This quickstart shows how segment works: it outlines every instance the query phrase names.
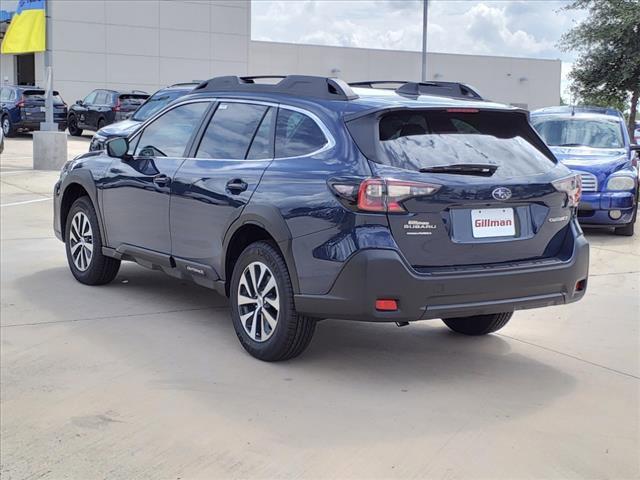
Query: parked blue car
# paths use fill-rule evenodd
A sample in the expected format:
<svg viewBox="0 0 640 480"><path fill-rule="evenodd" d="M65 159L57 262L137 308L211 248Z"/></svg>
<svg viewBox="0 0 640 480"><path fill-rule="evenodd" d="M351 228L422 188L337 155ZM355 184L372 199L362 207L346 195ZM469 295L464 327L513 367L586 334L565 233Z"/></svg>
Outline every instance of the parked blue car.
<svg viewBox="0 0 640 480"><path fill-rule="evenodd" d="M582 197L579 205L578 214L579 221L584 225L613 227L617 235L633 236L637 215L638 205L638 162L637 153L640 149L638 145L631 144L622 114L614 109L595 107L575 107L568 106L546 108L531 112L531 123L560 161L582 177Z"/></svg>
<svg viewBox="0 0 640 480"><path fill-rule="evenodd" d="M5 85L0 88L0 121L4 136L11 137L15 135L20 131L31 131L40 129L40 123L45 121L45 114L43 108L45 104L45 90L38 87ZM66 129L67 123L67 106L57 91L53 91L54 107L54 120L62 131Z"/></svg>

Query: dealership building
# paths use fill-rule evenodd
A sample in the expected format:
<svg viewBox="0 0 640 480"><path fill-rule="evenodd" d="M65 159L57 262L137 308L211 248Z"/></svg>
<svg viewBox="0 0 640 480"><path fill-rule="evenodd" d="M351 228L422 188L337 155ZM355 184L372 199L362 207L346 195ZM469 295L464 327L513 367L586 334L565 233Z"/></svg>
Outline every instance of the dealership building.
<svg viewBox="0 0 640 480"><path fill-rule="evenodd" d="M419 52L293 44L251 40L251 0L48 0L51 56L56 88L68 103L82 98L95 88L136 89L151 92L168 84L203 79L221 75L252 75L305 74L340 77L348 81L375 80L419 80L421 68L421 56ZM560 98L561 60L430 53L427 57L429 80L458 81L472 85L486 98L531 109L558 104ZM44 53L19 55L2 55L0 61L0 83L44 84ZM18 0L1 0L2 10L14 11ZM0 25L0 36L6 31L7 21Z"/></svg>

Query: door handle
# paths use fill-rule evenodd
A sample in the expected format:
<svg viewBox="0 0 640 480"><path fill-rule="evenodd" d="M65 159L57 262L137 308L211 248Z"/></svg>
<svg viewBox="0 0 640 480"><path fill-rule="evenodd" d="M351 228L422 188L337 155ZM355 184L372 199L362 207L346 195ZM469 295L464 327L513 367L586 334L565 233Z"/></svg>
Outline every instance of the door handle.
<svg viewBox="0 0 640 480"><path fill-rule="evenodd" d="M160 174L153 177L153 181L156 185L161 186L165 186L169 184L171 180L167 175L163 174Z"/></svg>
<svg viewBox="0 0 640 480"><path fill-rule="evenodd" d="M232 193L234 194L238 194L247 190L248 186L248 184L241 179L236 178L236 179L229 180L226 185L227 189Z"/></svg>

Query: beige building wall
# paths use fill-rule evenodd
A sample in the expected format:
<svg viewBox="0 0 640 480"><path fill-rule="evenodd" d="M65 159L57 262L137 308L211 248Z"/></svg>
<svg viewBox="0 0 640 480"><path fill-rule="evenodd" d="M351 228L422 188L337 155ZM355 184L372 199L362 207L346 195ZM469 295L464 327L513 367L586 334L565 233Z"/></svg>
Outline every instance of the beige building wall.
<svg viewBox="0 0 640 480"><path fill-rule="evenodd" d="M421 56L419 52L399 51L292 44L273 42L251 41L249 52L249 73L254 75L292 73L331 76L338 76L348 81L369 80L419 80L421 73ZM486 98L504 103L515 104L531 109L559 104L560 98L561 62L557 60L487 56L428 53L428 78L432 80L465 82L473 86Z"/></svg>
<svg viewBox="0 0 640 480"><path fill-rule="evenodd" d="M56 87L68 103L84 98L93 88L140 89L150 92L172 83L204 79L223 74L246 75L250 32L250 0L50 0L52 31L51 45ZM8 76L10 84L16 78L13 69L14 56L2 55L2 77ZM42 83L43 60L40 53L36 58L36 81Z"/></svg>

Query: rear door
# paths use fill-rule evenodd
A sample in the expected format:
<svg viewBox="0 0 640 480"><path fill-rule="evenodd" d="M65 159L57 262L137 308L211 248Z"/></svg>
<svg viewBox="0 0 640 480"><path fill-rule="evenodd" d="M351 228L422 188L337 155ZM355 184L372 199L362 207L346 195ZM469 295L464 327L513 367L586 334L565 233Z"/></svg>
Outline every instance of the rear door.
<svg viewBox="0 0 640 480"><path fill-rule="evenodd" d="M88 95L83 100L81 105L77 104L73 106L73 110L75 113L76 121L79 128L88 128L88 119L89 121L88 113L93 106L96 100L97 95L99 94L100 90L94 90Z"/></svg>
<svg viewBox="0 0 640 480"><path fill-rule="evenodd" d="M98 130L98 124L101 120L105 125L111 123L112 123L112 102L113 92L103 90L99 90L92 105L88 106L86 114L86 122L87 128L94 130Z"/></svg>
<svg viewBox="0 0 640 480"><path fill-rule="evenodd" d="M173 244L173 256L209 266L219 271L223 237L229 226L239 215L251 197L265 169L273 158L273 142L276 108L261 104L242 102L220 101L205 128L199 141L192 149L191 154L177 172L172 186L171 225Z"/></svg>
<svg viewBox="0 0 640 480"><path fill-rule="evenodd" d="M552 257L559 252L572 213L565 205L566 195L557 191L550 182L570 173L556 161L530 126L525 113L468 109L443 110L403 110L383 114L377 120L376 131L371 135L375 140L362 151L369 150L374 175L387 179L437 185L438 189L434 194L411 197L411 185L392 187L399 196L403 211L388 214L388 220L395 239L405 257L416 268L434 268L491 264ZM405 193L409 199L401 199Z"/></svg>

